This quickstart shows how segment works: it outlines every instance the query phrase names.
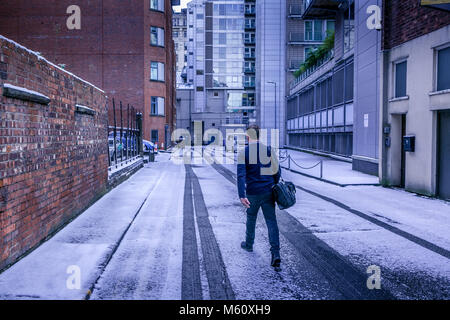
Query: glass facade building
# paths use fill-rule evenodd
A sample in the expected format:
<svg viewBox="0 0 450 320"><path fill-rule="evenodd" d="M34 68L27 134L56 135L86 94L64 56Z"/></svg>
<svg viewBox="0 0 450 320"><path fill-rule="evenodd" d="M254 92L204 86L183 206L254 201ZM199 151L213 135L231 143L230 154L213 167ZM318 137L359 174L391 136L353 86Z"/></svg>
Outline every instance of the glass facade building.
<svg viewBox="0 0 450 320"><path fill-rule="evenodd" d="M231 124L245 127L250 122L255 121L256 114L255 87L255 77L256 67L255 48L256 40L255 1L233 0L202 1L194 0L188 4L188 71L187 78L194 88L194 107L192 111L198 114L193 117L202 122L205 130L212 127L223 129Z"/></svg>

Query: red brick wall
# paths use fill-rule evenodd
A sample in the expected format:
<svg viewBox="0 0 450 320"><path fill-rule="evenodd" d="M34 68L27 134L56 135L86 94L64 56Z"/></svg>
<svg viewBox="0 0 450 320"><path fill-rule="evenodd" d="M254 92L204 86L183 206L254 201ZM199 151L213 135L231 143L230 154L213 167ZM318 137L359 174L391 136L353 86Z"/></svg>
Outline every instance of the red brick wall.
<svg viewBox="0 0 450 320"><path fill-rule="evenodd" d="M107 184L107 131L105 126L107 119L106 98L103 92L57 68L36 56L6 40L0 39L0 209L0 270L37 245L51 233L56 230L87 207L105 191ZM3 96L3 83L15 85L39 92L49 97L51 101L49 105L44 105ZM75 104L87 106L97 111L94 116L75 113Z"/></svg>
<svg viewBox="0 0 450 320"><path fill-rule="evenodd" d="M383 49L390 49L403 43L441 28L450 24L450 13L436 9L420 6L419 0L383 0L383 19L384 23L383 34Z"/></svg>

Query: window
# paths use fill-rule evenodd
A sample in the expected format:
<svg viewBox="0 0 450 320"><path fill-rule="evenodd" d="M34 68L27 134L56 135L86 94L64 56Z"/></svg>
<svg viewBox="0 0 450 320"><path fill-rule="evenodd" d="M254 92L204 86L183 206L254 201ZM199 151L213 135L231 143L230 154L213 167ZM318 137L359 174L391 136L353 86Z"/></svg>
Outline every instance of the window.
<svg viewBox="0 0 450 320"><path fill-rule="evenodd" d="M214 93L214 97L219 97L219 92L215 91L214 91L213 95Z"/></svg>
<svg viewBox="0 0 450 320"><path fill-rule="evenodd" d="M199 86L199 87L196 88L196 91L199 92L203 92L204 91L204 87Z"/></svg>
<svg viewBox="0 0 450 320"><path fill-rule="evenodd" d="M406 91L407 75L407 64L406 60L401 62L395 64L395 95L394 93L395 98L401 97L405 97L407 95Z"/></svg>
<svg viewBox="0 0 450 320"><path fill-rule="evenodd" d="M165 76L164 78L165 72L164 63L156 62L151 62L151 80L158 81L165 81Z"/></svg>
<svg viewBox="0 0 450 320"><path fill-rule="evenodd" d="M255 42L255 33L245 33L244 36L244 43L249 44L254 44Z"/></svg>
<svg viewBox="0 0 450 320"><path fill-rule="evenodd" d="M245 14L255 14L256 10L255 12L255 5L251 4L245 4Z"/></svg>
<svg viewBox="0 0 450 320"><path fill-rule="evenodd" d="M255 58L255 48L250 48L246 47L245 50L245 56L243 57L248 58Z"/></svg>
<svg viewBox="0 0 450 320"><path fill-rule="evenodd" d="M164 29L157 27L153 27L152 25L151 30L151 45L153 46L157 46L164 47L165 41L164 33Z"/></svg>
<svg viewBox="0 0 450 320"><path fill-rule="evenodd" d="M164 12L164 0L150 0L150 9Z"/></svg>
<svg viewBox="0 0 450 320"><path fill-rule="evenodd" d="M203 75L204 73L204 71L199 69L197 71L196 69L196 74L199 75Z"/></svg>
<svg viewBox="0 0 450 320"><path fill-rule="evenodd" d="M305 21L305 41L320 41L324 40L322 31L323 27L323 21L321 20L313 20L311 21Z"/></svg>
<svg viewBox="0 0 450 320"><path fill-rule="evenodd" d="M244 86L247 87L255 87L255 77L253 76L245 76L244 79Z"/></svg>
<svg viewBox="0 0 450 320"><path fill-rule="evenodd" d="M151 116L164 116L165 114L165 99L162 97L151 97Z"/></svg>
<svg viewBox="0 0 450 320"><path fill-rule="evenodd" d="M245 19L245 28L248 29L254 29L255 27L255 19Z"/></svg>
<svg viewBox="0 0 450 320"><path fill-rule="evenodd" d="M153 143L158 142L158 130L151 130L151 140Z"/></svg>
<svg viewBox="0 0 450 320"><path fill-rule="evenodd" d="M437 91L439 91L443 90L450 89L450 47L437 51Z"/></svg>
<svg viewBox="0 0 450 320"><path fill-rule="evenodd" d="M173 33L173 37L175 37L175 38L179 36L179 35L178 31L174 31Z"/></svg>
<svg viewBox="0 0 450 320"><path fill-rule="evenodd" d="M335 21L327 21L326 26L326 30L327 36L334 33L335 31Z"/></svg>
<svg viewBox="0 0 450 320"><path fill-rule="evenodd" d="M349 10L346 10L344 14L344 52L348 52L350 50L354 47L355 35L355 28L354 7L354 3L350 6Z"/></svg>

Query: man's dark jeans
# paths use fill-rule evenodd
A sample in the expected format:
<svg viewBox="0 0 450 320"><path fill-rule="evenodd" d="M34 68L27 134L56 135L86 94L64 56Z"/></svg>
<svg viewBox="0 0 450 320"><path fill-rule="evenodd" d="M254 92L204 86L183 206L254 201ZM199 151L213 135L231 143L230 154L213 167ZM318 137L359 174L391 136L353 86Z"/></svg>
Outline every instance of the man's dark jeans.
<svg viewBox="0 0 450 320"><path fill-rule="evenodd" d="M255 231L257 216L260 207L262 208L263 214L267 225L268 231L269 240L271 247L271 252L274 254L279 254L280 247L279 238L279 231L276 218L275 209L275 201L272 193L268 193L260 195L246 195L250 203L250 208L247 209L246 237L246 242L247 246L252 247L254 242L255 235Z"/></svg>

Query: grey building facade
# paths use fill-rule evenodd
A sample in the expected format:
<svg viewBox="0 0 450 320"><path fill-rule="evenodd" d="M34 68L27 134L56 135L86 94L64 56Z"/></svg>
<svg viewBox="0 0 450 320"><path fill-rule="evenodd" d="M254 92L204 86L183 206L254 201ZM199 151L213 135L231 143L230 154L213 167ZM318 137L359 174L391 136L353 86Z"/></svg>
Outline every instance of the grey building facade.
<svg viewBox="0 0 450 320"><path fill-rule="evenodd" d="M271 135L271 129L275 129L279 130L279 145L284 147L285 141L285 114L286 76L286 0L258 0L256 3L257 28L256 37L256 52L257 56L256 85L258 113L258 122L261 128L268 129L268 138L270 143Z"/></svg>
<svg viewBox="0 0 450 320"><path fill-rule="evenodd" d="M255 1L242 0L222 1L214 1L194 0L188 3L187 14L188 28L187 33L188 37L187 72L187 83L193 85L193 106L191 110L191 127L195 124L200 124L203 133L210 129L218 129L225 135L227 129L245 128L250 122L256 122L256 94L255 90L256 56L255 46L256 40ZM200 135L196 131L193 135Z"/></svg>
<svg viewBox="0 0 450 320"><path fill-rule="evenodd" d="M333 154L350 158L353 153L353 124L354 94L353 90L354 78L354 5L353 1L312 1L304 1L304 12L302 16L304 20L335 20L335 36L334 49L318 61L290 84L290 91L287 100L287 116L288 146L303 149Z"/></svg>
<svg viewBox="0 0 450 320"><path fill-rule="evenodd" d="M287 100L288 120L289 146L344 157L351 161L355 170L378 176L379 162L379 110L380 98L379 94L380 76L381 32L377 29L367 28L367 21L370 15L366 12L371 5L381 6L381 0L342 1L322 0L310 0L304 2L304 11L302 17L305 20L313 19L334 20L335 37L333 50L291 83L289 96Z"/></svg>
<svg viewBox="0 0 450 320"><path fill-rule="evenodd" d="M175 46L176 58L176 82L177 86L186 84L187 80L187 21L187 9L182 9L181 12L173 12L173 31L172 33Z"/></svg>
<svg viewBox="0 0 450 320"><path fill-rule="evenodd" d="M355 26L354 81L354 114L353 137L353 152L352 157L353 169L375 175L378 175L380 155L379 155L380 107L380 75L381 73L380 64L382 52L381 45L381 30L374 28L369 29L367 26L367 20L371 17L367 12L369 7L375 5L382 9L382 0L360 0L355 2Z"/></svg>

